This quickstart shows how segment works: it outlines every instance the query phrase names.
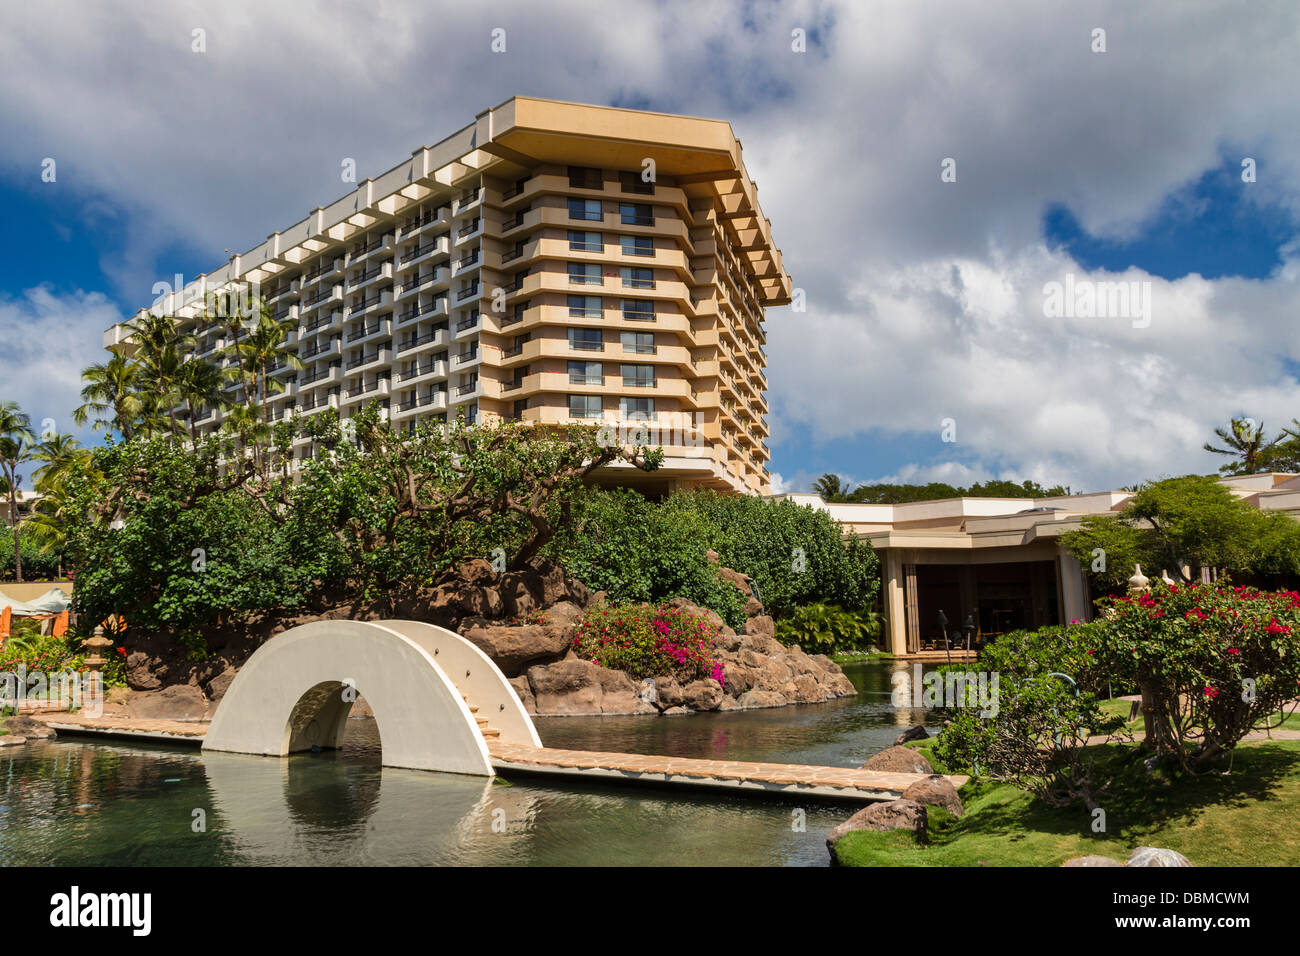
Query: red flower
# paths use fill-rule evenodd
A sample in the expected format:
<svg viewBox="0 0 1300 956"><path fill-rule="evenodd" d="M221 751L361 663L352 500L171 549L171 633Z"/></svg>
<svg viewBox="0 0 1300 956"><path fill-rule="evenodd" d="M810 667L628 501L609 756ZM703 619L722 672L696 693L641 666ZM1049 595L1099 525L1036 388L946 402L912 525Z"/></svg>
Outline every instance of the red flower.
<svg viewBox="0 0 1300 956"><path fill-rule="evenodd" d="M118 647L117 650L118 653L124 656L127 654L127 650L124 646L122 647Z"/></svg>

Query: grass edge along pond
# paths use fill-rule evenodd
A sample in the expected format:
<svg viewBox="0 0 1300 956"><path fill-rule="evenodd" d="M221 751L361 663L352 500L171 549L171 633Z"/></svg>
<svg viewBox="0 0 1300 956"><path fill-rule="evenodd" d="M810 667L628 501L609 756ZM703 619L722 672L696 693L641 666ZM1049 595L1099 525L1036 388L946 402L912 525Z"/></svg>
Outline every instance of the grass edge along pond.
<svg viewBox="0 0 1300 956"><path fill-rule="evenodd" d="M1100 802L1106 813L1106 833L1092 833L1092 816L1080 805L1054 810L1010 784L974 778L959 791L967 812L959 818L935 807L928 807L929 839L923 845L908 831L854 831L837 841L836 852L842 866L1058 866L1071 857L1086 855L1110 856L1123 862L1134 847L1145 845L1169 848L1185 855L1194 866L1300 866L1300 780L1300 740L1273 740L1241 744L1234 753L1230 774L1214 773L1190 779L1142 769L1144 754L1134 744L1107 744L1104 761L1115 780L1114 792ZM940 769L931 751L933 739L915 745Z"/></svg>

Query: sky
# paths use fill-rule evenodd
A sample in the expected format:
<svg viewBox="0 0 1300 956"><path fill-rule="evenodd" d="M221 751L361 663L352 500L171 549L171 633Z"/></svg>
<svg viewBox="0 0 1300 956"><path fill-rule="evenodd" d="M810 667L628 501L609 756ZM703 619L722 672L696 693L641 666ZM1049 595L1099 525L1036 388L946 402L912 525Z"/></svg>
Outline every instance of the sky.
<svg viewBox="0 0 1300 956"><path fill-rule="evenodd" d="M0 396L69 432L83 366L103 360L103 330L154 300L154 284L207 271L346 192L340 163L355 159L358 178L376 174L470 122L476 113L517 94L721 118L731 121L802 305L769 310L767 321L774 491L806 491L824 471L850 482L1014 479L1095 491L1219 466L1201 445L1233 416L1250 416L1272 431L1300 415L1300 8L1292 2L933 2L437 3L58 2L9 6L0 56ZM504 30L505 52L492 51L496 31Z"/></svg>

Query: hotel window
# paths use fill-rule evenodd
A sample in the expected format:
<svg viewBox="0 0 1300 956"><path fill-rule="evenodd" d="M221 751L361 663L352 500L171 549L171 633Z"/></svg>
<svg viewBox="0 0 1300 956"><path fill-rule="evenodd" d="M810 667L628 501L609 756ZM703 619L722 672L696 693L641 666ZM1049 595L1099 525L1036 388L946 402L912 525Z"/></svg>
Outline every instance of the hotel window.
<svg viewBox="0 0 1300 956"><path fill-rule="evenodd" d="M598 362L576 361L570 360L567 364L570 384L583 385L604 385L602 363Z"/></svg>
<svg viewBox="0 0 1300 956"><path fill-rule="evenodd" d="M570 219L601 222L603 218L602 205L600 200L569 199L567 202Z"/></svg>
<svg viewBox="0 0 1300 956"><path fill-rule="evenodd" d="M654 219L652 207L646 204L621 203L619 208L621 223L625 225L654 225Z"/></svg>
<svg viewBox="0 0 1300 956"><path fill-rule="evenodd" d="M595 263L568 263L567 268L570 284L601 285L603 281L600 264Z"/></svg>
<svg viewBox="0 0 1300 956"><path fill-rule="evenodd" d="M597 395L568 395L569 414L570 418L600 418L602 413L602 397Z"/></svg>
<svg viewBox="0 0 1300 956"><path fill-rule="evenodd" d="M518 322L524 319L524 314L531 304L528 302L524 302L515 305L513 309L513 322Z"/></svg>
<svg viewBox="0 0 1300 956"><path fill-rule="evenodd" d="M653 333L631 332L621 332L620 339L624 353L649 354L654 354L656 350Z"/></svg>
<svg viewBox="0 0 1300 956"><path fill-rule="evenodd" d="M601 189L603 185L603 177L601 169L576 166L568 166L569 188L594 189Z"/></svg>
<svg viewBox="0 0 1300 956"><path fill-rule="evenodd" d="M523 399L515 400L513 407L513 417L518 420L523 418L523 413L529 406L529 399Z"/></svg>
<svg viewBox="0 0 1300 956"><path fill-rule="evenodd" d="M654 195L655 184L644 180L641 173L624 171L619 174L623 192Z"/></svg>
<svg viewBox="0 0 1300 956"><path fill-rule="evenodd" d="M600 329L571 328L567 331L570 349L596 351L603 350L603 344L602 333Z"/></svg>
<svg viewBox="0 0 1300 956"><path fill-rule="evenodd" d="M603 252L603 239L601 233L575 230L569 230L568 235L570 251L580 251Z"/></svg>
<svg viewBox="0 0 1300 956"><path fill-rule="evenodd" d="M602 301L599 296L568 295L568 302L569 316L577 318L601 319L603 314Z"/></svg>
<svg viewBox="0 0 1300 956"><path fill-rule="evenodd" d="M623 364L620 370L622 384L626 387L655 387L655 369L653 365L637 365Z"/></svg>
<svg viewBox="0 0 1300 956"><path fill-rule="evenodd" d="M621 267L620 272L623 287L651 289L655 288L654 269L635 267Z"/></svg>
<svg viewBox="0 0 1300 956"><path fill-rule="evenodd" d="M620 236L621 254L632 256L654 256L653 238L648 236Z"/></svg>
<svg viewBox="0 0 1300 956"><path fill-rule="evenodd" d="M655 317L655 300L643 299L623 299L621 305L623 319L629 321L653 321Z"/></svg>
<svg viewBox="0 0 1300 956"><path fill-rule="evenodd" d="M621 398L619 405L620 417L625 420L640 421L653 420L655 413L653 398Z"/></svg>

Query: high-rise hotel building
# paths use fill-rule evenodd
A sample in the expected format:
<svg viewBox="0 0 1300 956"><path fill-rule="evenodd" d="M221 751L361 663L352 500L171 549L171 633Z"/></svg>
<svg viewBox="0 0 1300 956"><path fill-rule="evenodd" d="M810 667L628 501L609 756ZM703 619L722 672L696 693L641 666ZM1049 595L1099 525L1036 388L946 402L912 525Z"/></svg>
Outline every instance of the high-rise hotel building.
<svg viewBox="0 0 1300 956"><path fill-rule="evenodd" d="M655 492L677 487L712 487L750 493L769 492L764 308L789 303L792 289L729 122L516 97L478 115L472 123L296 223L152 306L176 314L196 340L196 358L221 362L227 331L201 318L206 294L239 283L254 284L277 318L297 323L288 340L304 366L272 371L285 387L269 401L274 419L335 407L344 419L377 400L394 427L405 430L422 421L504 418L543 424L615 422L664 446L665 465L653 474L612 468L604 478ZM217 429L222 412L203 409L198 423L204 432ZM105 347L130 343L123 326L106 332ZM298 459L316 453L306 437L294 449Z"/></svg>

